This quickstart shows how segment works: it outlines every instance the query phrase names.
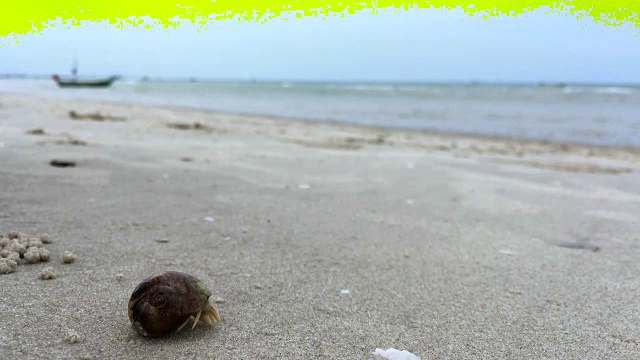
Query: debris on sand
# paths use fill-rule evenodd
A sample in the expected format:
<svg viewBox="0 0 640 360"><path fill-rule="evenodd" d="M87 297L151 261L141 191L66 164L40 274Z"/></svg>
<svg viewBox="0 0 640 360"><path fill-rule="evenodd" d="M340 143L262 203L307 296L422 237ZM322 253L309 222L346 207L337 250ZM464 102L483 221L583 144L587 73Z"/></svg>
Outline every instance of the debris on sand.
<svg viewBox="0 0 640 360"><path fill-rule="evenodd" d="M122 281L125 277L125 275L121 273L117 273L119 274L116 274L115 279L118 281Z"/></svg>
<svg viewBox="0 0 640 360"><path fill-rule="evenodd" d="M27 131L27 134L34 135L43 135L45 134L45 130L41 128L35 128L37 129L32 129Z"/></svg>
<svg viewBox="0 0 640 360"><path fill-rule="evenodd" d="M199 122L194 122L192 123L169 123L165 125L169 128L171 128L181 130L196 130L207 131L211 131L214 129L210 126L206 125Z"/></svg>
<svg viewBox="0 0 640 360"><path fill-rule="evenodd" d="M64 264L70 264L76 261L76 255L71 252L67 251L65 251L63 255L62 260Z"/></svg>
<svg viewBox="0 0 640 360"><path fill-rule="evenodd" d="M70 167L74 167L76 166L76 162L75 161L63 160L51 160L50 163L51 166L56 167L64 167L62 168Z"/></svg>
<svg viewBox="0 0 640 360"><path fill-rule="evenodd" d="M393 348L391 348L384 350L377 348L374 353L376 355L384 359L393 360L420 360L420 358L408 351L404 350L401 351Z"/></svg>
<svg viewBox="0 0 640 360"><path fill-rule="evenodd" d="M51 267L47 267L41 272L40 277L43 280L48 280L55 279L57 276L53 269Z"/></svg>
<svg viewBox="0 0 640 360"><path fill-rule="evenodd" d="M88 142L74 138L70 136L68 136L64 139L63 139L55 141L55 144L60 145L64 145L83 146L88 146L89 144Z"/></svg>
<svg viewBox="0 0 640 360"><path fill-rule="evenodd" d="M72 109L68 114L70 119L75 120L81 120L104 121L126 121L126 117L119 117L106 114L104 115L99 112L81 114Z"/></svg>
<svg viewBox="0 0 640 360"><path fill-rule="evenodd" d="M564 248L572 249L585 250L589 250L595 252L597 252L601 250L600 246L599 246L595 244L584 242L562 242L557 244L557 246Z"/></svg>
<svg viewBox="0 0 640 360"><path fill-rule="evenodd" d="M80 341L80 336L77 331L76 331L72 329L68 331L67 332L64 338L64 341L70 344L72 344L76 343Z"/></svg>

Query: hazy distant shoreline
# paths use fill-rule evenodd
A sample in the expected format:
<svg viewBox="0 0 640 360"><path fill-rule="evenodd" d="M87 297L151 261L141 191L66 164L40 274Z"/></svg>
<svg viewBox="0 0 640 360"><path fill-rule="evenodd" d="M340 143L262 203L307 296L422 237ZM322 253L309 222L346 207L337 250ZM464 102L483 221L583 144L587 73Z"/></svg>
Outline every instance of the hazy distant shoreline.
<svg viewBox="0 0 640 360"><path fill-rule="evenodd" d="M600 82L547 81L546 80L534 81L493 81L479 80L457 81L415 81L393 80L376 79L372 80L350 79L312 80L314 79L274 79L266 78L262 79L240 78L214 78L180 77L136 76L118 76L122 81L142 81L172 83L189 83L193 82L218 83L280 83L303 84L393 84L401 85L406 84L422 85L453 86L528 86L555 87L571 86L592 87L617 87L640 88L640 83ZM35 80L49 80L52 74L33 74L5 73L0 75L0 79ZM100 77L109 76L113 74L91 74L87 77Z"/></svg>
<svg viewBox="0 0 640 360"><path fill-rule="evenodd" d="M468 83L462 84L359 82L219 81L141 81L126 79L118 80L112 88L98 90L86 89L58 89L51 80L13 79L0 80L0 91L56 98L82 98L90 100L203 110L217 113L269 117L291 120L345 124L380 128L472 136L605 146L640 148L640 127L635 114L640 113L640 87L636 85L509 84Z"/></svg>

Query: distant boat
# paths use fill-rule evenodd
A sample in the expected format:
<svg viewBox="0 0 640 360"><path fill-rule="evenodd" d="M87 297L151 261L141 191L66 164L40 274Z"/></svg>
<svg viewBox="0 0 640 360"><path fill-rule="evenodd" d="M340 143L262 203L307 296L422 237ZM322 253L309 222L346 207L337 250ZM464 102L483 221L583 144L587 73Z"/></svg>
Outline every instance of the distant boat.
<svg viewBox="0 0 640 360"><path fill-rule="evenodd" d="M56 82L59 87L109 87L119 77L115 76L111 76L106 78L87 78L83 79L77 77L78 69L78 65L77 56L78 55L74 54L74 60L72 70L71 69L72 76L68 78L62 78L57 74L52 75L52 79Z"/></svg>
<svg viewBox="0 0 640 360"><path fill-rule="evenodd" d="M109 87L114 81L118 79L117 75L106 78L88 79L82 79L74 77L66 78L61 78L58 74L52 75L52 79L56 82L59 87Z"/></svg>

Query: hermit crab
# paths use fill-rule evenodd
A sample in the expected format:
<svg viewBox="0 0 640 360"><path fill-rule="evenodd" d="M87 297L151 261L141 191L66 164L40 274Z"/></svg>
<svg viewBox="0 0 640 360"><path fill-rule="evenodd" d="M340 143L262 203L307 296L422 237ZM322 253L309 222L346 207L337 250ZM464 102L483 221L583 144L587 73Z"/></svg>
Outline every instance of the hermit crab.
<svg viewBox="0 0 640 360"><path fill-rule="evenodd" d="M128 304L128 315L134 329L143 336L157 337L180 331L189 321L193 317L192 330L199 321L210 326L220 321L220 316L217 310L208 300L212 293L202 281L191 275L179 272L166 272L161 274L149 277L140 283L133 292Z"/></svg>

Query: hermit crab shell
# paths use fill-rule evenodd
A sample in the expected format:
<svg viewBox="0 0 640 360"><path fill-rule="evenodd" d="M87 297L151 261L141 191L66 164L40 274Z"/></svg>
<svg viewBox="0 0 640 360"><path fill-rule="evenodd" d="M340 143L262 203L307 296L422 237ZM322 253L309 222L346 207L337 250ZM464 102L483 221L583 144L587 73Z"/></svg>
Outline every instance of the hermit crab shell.
<svg viewBox="0 0 640 360"><path fill-rule="evenodd" d="M210 326L219 321L220 317L218 311L208 300L212 293L202 281L191 275L179 272L165 272L165 273L149 277L138 285L131 296L128 306L128 315L134 329L143 336L161 336L180 331L187 323L192 316L194 318L192 328L200 321Z"/></svg>

